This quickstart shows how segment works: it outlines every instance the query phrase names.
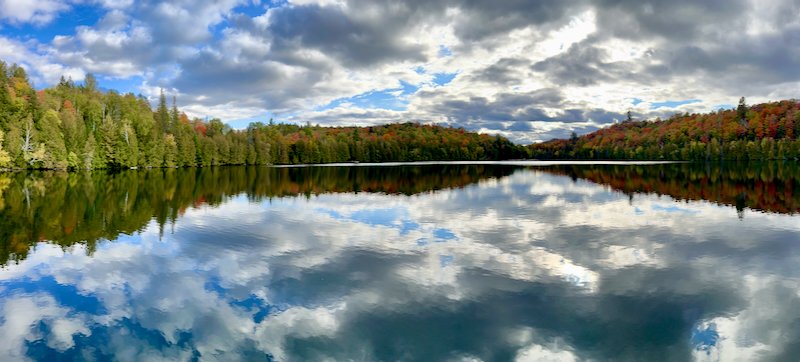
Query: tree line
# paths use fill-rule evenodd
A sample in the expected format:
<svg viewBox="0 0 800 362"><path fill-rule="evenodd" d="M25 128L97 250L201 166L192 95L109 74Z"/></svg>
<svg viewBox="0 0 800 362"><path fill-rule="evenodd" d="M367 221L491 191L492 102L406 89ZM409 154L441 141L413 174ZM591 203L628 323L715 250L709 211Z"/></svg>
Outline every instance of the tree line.
<svg viewBox="0 0 800 362"><path fill-rule="evenodd" d="M171 106L162 91L155 110L144 96L100 90L96 80L90 73L81 85L63 78L56 86L37 91L32 86L23 67L0 62L0 168L35 169L95 169L149 167L186 167L224 165L251 165L350 162L424 161L429 160L496 160L526 157L527 150L502 137L467 132L463 129L408 123L369 127L324 127L308 125L251 123L245 130L233 130L218 119L204 120L189 117L179 110L173 96Z"/></svg>
<svg viewBox="0 0 800 362"><path fill-rule="evenodd" d="M677 114L666 120L635 121L629 116L627 120L579 137L575 134L569 139L555 140L529 146L532 157L542 159L618 159L641 160L682 160L689 161L795 159L800 158L800 104L797 100L788 100L748 106L742 97L737 108L704 114Z"/></svg>

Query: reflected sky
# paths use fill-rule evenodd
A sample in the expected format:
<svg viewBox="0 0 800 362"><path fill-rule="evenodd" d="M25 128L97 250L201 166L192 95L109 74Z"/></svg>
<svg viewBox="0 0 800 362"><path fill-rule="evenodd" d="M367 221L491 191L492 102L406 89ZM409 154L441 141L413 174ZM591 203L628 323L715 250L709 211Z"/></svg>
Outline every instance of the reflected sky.
<svg viewBox="0 0 800 362"><path fill-rule="evenodd" d="M155 220L138 230L98 243L91 254L83 243L62 247L43 240L35 245L24 260L0 268L0 360L101 359L136 360L522 360L792 360L800 357L800 296L798 292L800 224L796 215L750 211L742 218L736 208L707 201L678 200L655 194L628 194L587 180L533 168L519 169L505 177L483 179L462 187L410 195L348 192L259 199L238 193L216 204L197 204L163 227Z"/></svg>

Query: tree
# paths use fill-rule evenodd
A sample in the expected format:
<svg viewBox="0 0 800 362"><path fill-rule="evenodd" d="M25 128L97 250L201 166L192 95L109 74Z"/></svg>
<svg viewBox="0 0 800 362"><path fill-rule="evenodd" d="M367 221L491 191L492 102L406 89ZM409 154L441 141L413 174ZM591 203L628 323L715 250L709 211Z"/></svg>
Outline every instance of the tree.
<svg viewBox="0 0 800 362"><path fill-rule="evenodd" d="M177 103L176 96L173 95L172 104L172 106L169 117L170 117L170 128L173 132L177 129L179 121L180 114L177 107Z"/></svg>
<svg viewBox="0 0 800 362"><path fill-rule="evenodd" d="M50 169L54 168L59 169L65 169L68 165L68 155L61 129L61 121L57 112L51 109L47 111L39 122L39 137L41 142L45 144L47 155L44 161L43 167Z"/></svg>
<svg viewBox="0 0 800 362"><path fill-rule="evenodd" d="M0 130L0 168L5 168L9 166L10 166L11 161L11 157L9 156L8 152L3 149L3 146L4 134L2 130Z"/></svg>
<svg viewBox="0 0 800 362"><path fill-rule="evenodd" d="M164 135L164 146L163 157L164 155L163 165L166 167L175 167L178 150L176 141L174 135L170 134Z"/></svg>
<svg viewBox="0 0 800 362"><path fill-rule="evenodd" d="M97 83L96 79L92 73L88 73L85 77L84 82L84 88L87 92L91 93L94 93L97 89Z"/></svg>
<svg viewBox="0 0 800 362"><path fill-rule="evenodd" d="M746 125L747 123L747 116L748 108L745 102L745 97L741 97L738 104L737 111L738 119L741 124Z"/></svg>
<svg viewBox="0 0 800 362"><path fill-rule="evenodd" d="M99 152L100 163L103 168L112 168L119 167L121 164L120 160L125 156L124 154L126 150L121 149L118 141L119 129L114 121L108 116L105 121L101 124L99 143L100 143Z"/></svg>
<svg viewBox="0 0 800 362"><path fill-rule="evenodd" d="M173 130L169 129L169 123L170 117L166 99L163 89L161 89L160 97L159 98L159 102L155 116L156 123L158 127L158 131L162 133L168 132L172 134Z"/></svg>

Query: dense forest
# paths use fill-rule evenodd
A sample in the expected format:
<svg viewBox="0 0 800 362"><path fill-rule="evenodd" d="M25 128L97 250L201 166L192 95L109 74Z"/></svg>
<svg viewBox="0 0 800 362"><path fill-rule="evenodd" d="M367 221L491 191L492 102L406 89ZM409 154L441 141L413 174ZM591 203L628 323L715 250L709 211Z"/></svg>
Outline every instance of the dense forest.
<svg viewBox="0 0 800 362"><path fill-rule="evenodd" d="M365 162L448 160L496 160L526 157L527 150L502 137L473 133L460 129L412 123L394 124L372 127L324 127L307 125L251 123L246 130L233 130L218 119L209 120L191 119L179 110L174 97L170 106L163 92L154 111L146 98L129 93L123 95L113 91L101 91L94 77L89 74L81 85L64 78L57 86L37 91L32 87L24 68L0 62L0 169L86 169L150 167L182 167L228 165L304 164L359 161Z"/></svg>
<svg viewBox="0 0 800 362"><path fill-rule="evenodd" d="M24 259L29 251L37 242L45 241L67 247L77 244L85 244L90 254L100 240L114 240L121 234L131 234L144 229L153 219L163 230L166 225L173 222L189 208L198 208L204 205L215 206L236 195L245 194L251 201L287 197L307 197L324 193L361 192L410 195L443 189L464 187L484 179L504 177L513 173L516 167L497 165L439 165L433 166L377 167L322 167L288 168L247 167L160 169L143 169L120 172L89 172L37 171L0 174L0 266Z"/></svg>
<svg viewBox="0 0 800 362"><path fill-rule="evenodd" d="M532 158L545 159L618 159L641 160L683 160L687 161L736 160L797 159L800 155L800 102L791 100L748 106L742 97L737 108L705 114L678 114L666 120L634 121L629 113L627 120L579 137L574 132L570 139L555 140L529 146Z"/></svg>

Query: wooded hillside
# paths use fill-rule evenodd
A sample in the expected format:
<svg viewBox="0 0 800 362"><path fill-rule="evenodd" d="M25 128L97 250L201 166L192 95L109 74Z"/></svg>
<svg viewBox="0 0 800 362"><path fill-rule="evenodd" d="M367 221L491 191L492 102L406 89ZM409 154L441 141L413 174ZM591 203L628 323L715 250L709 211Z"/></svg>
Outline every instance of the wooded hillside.
<svg viewBox="0 0 800 362"><path fill-rule="evenodd" d="M660 119L644 121L629 120L579 137L575 135L569 139L551 141L530 146L532 157L542 159L621 159L644 160L754 160L800 158L800 102L791 100L747 106L743 97L737 108L704 114L680 114L665 120Z"/></svg>
<svg viewBox="0 0 800 362"><path fill-rule="evenodd" d="M218 119L209 120L191 119L178 109L175 98L169 106L167 98L162 92L156 109L142 96L100 90L94 77L88 75L82 85L63 79L57 86L38 91L33 88L23 68L0 62L0 168L59 169L152 167L184 167L222 165L253 165L342 162L354 161L367 162L445 160L498 160L524 157L527 150L502 137L473 133L460 129L412 123L394 124L372 127L325 127L306 125L252 123L246 130L233 130Z"/></svg>

